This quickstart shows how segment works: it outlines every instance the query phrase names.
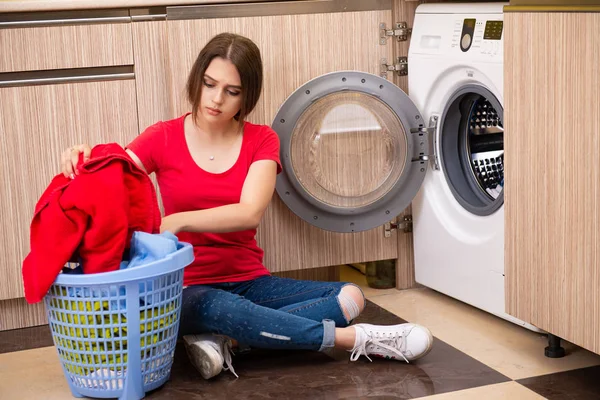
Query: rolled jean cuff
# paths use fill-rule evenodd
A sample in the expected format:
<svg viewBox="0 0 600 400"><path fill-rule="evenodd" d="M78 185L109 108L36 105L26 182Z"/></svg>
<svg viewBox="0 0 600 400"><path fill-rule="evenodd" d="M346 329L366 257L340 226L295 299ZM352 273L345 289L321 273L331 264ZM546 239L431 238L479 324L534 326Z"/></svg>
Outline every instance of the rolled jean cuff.
<svg viewBox="0 0 600 400"><path fill-rule="evenodd" d="M334 347L335 343L335 323L333 320L325 319L321 322L323 322L324 331L323 336L323 341L321 346L319 350L321 352Z"/></svg>

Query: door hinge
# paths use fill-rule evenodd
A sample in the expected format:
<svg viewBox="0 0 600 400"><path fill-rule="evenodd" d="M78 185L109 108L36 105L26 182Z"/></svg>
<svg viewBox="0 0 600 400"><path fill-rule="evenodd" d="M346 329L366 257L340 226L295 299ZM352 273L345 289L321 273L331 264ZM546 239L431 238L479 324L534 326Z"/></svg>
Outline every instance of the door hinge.
<svg viewBox="0 0 600 400"><path fill-rule="evenodd" d="M392 221L385 223L385 231L384 236L388 239L391 235L391 230L401 230L405 233L409 233L412 232L412 215L405 215L402 220L403 221L398 222Z"/></svg>
<svg viewBox="0 0 600 400"><path fill-rule="evenodd" d="M436 142L436 135L438 116L431 116L428 128L420 127L415 129L411 129L411 133L415 136L416 143L420 144L414 148L415 149L412 161L423 162L429 161L434 169L439 170Z"/></svg>
<svg viewBox="0 0 600 400"><path fill-rule="evenodd" d="M392 64L388 64L386 58L382 58L380 61L381 73L381 78L387 78L387 71L394 71L400 76L404 76L408 75L408 62L407 57L397 57L396 63Z"/></svg>
<svg viewBox="0 0 600 400"><path fill-rule="evenodd" d="M380 31L380 45L387 45L387 37L396 37L398 41L408 41L408 35L412 32L412 28L408 28L408 24L405 22L397 22L394 29L388 29L385 22L381 22L379 27Z"/></svg>

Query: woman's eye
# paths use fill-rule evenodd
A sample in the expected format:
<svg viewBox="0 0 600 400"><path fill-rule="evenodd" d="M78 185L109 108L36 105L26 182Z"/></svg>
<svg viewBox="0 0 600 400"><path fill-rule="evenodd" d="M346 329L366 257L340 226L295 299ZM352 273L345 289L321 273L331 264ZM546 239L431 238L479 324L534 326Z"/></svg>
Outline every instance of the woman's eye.
<svg viewBox="0 0 600 400"><path fill-rule="evenodd" d="M229 94L233 96L237 96L241 93L240 92L228 91Z"/></svg>
<svg viewBox="0 0 600 400"><path fill-rule="evenodd" d="M204 80L204 85L209 88L215 87L214 86L214 85L209 83L205 81Z"/></svg>

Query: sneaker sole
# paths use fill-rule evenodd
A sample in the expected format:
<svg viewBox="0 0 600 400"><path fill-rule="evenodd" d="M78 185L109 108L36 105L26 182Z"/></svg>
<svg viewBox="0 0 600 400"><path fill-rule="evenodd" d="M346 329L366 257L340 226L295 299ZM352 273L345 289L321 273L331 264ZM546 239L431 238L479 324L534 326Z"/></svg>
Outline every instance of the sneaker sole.
<svg viewBox="0 0 600 400"><path fill-rule="evenodd" d="M216 350L209 346L200 347L197 343L192 342L184 337L184 342L187 354L192 364L204 379L209 379L219 374L222 370L222 363L220 360L220 356Z"/></svg>

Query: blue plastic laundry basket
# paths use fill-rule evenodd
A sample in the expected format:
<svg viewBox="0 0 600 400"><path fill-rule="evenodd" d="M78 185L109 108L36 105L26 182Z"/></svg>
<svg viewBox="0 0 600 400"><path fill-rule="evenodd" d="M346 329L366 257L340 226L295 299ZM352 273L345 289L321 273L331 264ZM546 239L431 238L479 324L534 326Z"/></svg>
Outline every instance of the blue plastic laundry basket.
<svg viewBox="0 0 600 400"><path fill-rule="evenodd" d="M177 251L160 260L138 267L105 273L84 275L60 274L44 299L54 343L72 394L76 397L84 396L101 398L142 399L146 393L163 385L169 379L178 334L183 280L183 269L194 260L193 249L190 244L179 242Z"/></svg>

